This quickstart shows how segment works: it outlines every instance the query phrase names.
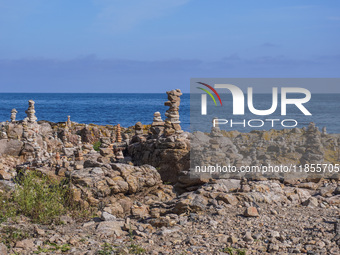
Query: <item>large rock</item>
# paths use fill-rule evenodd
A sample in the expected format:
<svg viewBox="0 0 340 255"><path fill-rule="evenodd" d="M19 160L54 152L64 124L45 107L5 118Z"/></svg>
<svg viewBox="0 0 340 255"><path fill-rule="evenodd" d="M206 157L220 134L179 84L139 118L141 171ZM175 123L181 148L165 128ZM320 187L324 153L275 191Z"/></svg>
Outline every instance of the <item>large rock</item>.
<svg viewBox="0 0 340 255"><path fill-rule="evenodd" d="M15 156L19 156L23 146L23 144L22 142L18 140L6 139L1 139L0 142L0 154L3 155Z"/></svg>
<svg viewBox="0 0 340 255"><path fill-rule="evenodd" d="M132 158L134 164L138 165L149 164L157 168L160 174L163 181L177 183L179 174L183 171L189 170L190 166L190 142L188 138L188 133L183 133L176 137L159 138L158 140L148 140L144 142L130 144L128 150Z"/></svg>
<svg viewBox="0 0 340 255"><path fill-rule="evenodd" d="M137 166L133 166L126 164L116 163L118 164L97 164L97 167L87 167L83 169L74 171L68 171L65 173L67 177L71 177L74 191L78 196L78 202L86 201L91 205L98 205L100 202L105 200L112 211L115 215L121 215L126 211L127 214L131 207L132 206L122 202L124 209L118 201L111 205L111 202L107 202L110 197L117 195L118 197L122 195L133 195L143 191L145 189L157 186L156 189L161 183L161 177L155 168L149 165Z"/></svg>
<svg viewBox="0 0 340 255"><path fill-rule="evenodd" d="M97 233L108 237L116 235L114 236L118 237L122 236L125 234L126 234L122 229L122 228L124 225L124 221L122 220L117 220L113 221L106 221L99 223L98 227L97 228Z"/></svg>

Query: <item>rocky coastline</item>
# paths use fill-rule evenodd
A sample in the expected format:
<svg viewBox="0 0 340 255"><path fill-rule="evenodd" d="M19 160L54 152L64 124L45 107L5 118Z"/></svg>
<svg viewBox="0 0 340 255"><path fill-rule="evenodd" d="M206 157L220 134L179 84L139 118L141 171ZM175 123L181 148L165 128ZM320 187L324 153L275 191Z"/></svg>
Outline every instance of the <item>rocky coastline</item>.
<svg viewBox="0 0 340 255"><path fill-rule="evenodd" d="M190 153L199 156L203 152L210 152L209 161L238 166L245 165L322 164L340 164L340 134L327 134L326 127L320 131L313 122L303 129L259 131L240 133L236 131L226 132L214 127L210 134L199 132L192 134L181 130L179 113L181 90L167 91L168 100L164 105L169 107L163 121L161 112L155 112L151 126L138 122L132 127L74 123L70 115L64 123L54 123L36 119L35 102L30 99L25 120L16 120L17 109L12 109L9 121L0 123L0 194L9 195L15 191L27 173L34 172L62 183L67 180L72 198L72 203L82 210L92 210L93 216L84 220L79 220L66 213L50 224L38 223L23 215L12 217L2 217L0 228L0 254L208 254L340 254L340 181L338 173L330 175L311 174L306 176L266 176L259 174L239 177L217 178L213 175L191 175ZM9 238L8 229L17 234Z"/></svg>

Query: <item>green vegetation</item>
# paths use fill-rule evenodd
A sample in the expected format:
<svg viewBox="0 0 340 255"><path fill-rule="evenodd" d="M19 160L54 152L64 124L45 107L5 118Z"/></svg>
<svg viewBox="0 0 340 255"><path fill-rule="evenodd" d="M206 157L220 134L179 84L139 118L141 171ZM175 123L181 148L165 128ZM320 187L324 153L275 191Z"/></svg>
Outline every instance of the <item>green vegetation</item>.
<svg viewBox="0 0 340 255"><path fill-rule="evenodd" d="M17 206L17 214L20 214L30 218L35 222L46 224L50 224L59 216L66 213L70 200L70 194L69 185L63 185L54 180L52 180L46 176L33 172L26 173L20 178L19 185L13 194L13 201Z"/></svg>
<svg viewBox="0 0 340 255"><path fill-rule="evenodd" d="M59 251L59 250L64 253L64 252L68 252L70 249L70 248L69 244L60 245L53 243L47 242L46 245L50 246L48 247L43 248L39 246L38 249L38 251L35 251L34 254L46 253L48 252L55 251Z"/></svg>
<svg viewBox="0 0 340 255"><path fill-rule="evenodd" d="M136 254L136 255L140 254L144 254L146 251L145 249L140 246L136 244L132 243L124 248L125 247L115 247L115 246L108 243L104 243L102 246L102 249L97 251L96 255L103 255L122 254L126 254L126 251L128 251L128 254Z"/></svg>
<svg viewBox="0 0 340 255"><path fill-rule="evenodd" d="M93 148L95 151L99 151L100 145L101 147L101 143L102 142L98 141L93 144Z"/></svg>
<svg viewBox="0 0 340 255"><path fill-rule="evenodd" d="M224 252L230 255L246 255L246 250L241 249L237 249L230 247L226 247L228 248L225 248L221 251Z"/></svg>
<svg viewBox="0 0 340 255"><path fill-rule="evenodd" d="M13 227L7 226L3 227L2 226L1 231L0 242L4 243L7 247L11 247L12 246L18 241L20 241L28 238L30 235L27 231Z"/></svg>
<svg viewBox="0 0 340 255"><path fill-rule="evenodd" d="M100 255L107 255L114 254L115 250L111 244L105 243L103 244L105 245L103 245L101 250L97 251L97 254Z"/></svg>
<svg viewBox="0 0 340 255"><path fill-rule="evenodd" d="M20 173L17 178L17 187L11 194L5 195L0 193L0 223L5 221L10 218L14 220L16 216L23 215L31 219L31 222L43 224L63 224L59 219L61 215L69 214L73 218L77 220L89 220L93 215L94 208L81 208L80 205L76 205L72 203L72 192L70 188L70 184L67 179L59 180L52 179L45 175L40 174L36 172L28 171L25 173Z"/></svg>
<svg viewBox="0 0 340 255"><path fill-rule="evenodd" d="M146 250L137 244L132 243L132 245L131 243L129 247L128 245L129 251L129 253L132 254L142 254L146 252Z"/></svg>

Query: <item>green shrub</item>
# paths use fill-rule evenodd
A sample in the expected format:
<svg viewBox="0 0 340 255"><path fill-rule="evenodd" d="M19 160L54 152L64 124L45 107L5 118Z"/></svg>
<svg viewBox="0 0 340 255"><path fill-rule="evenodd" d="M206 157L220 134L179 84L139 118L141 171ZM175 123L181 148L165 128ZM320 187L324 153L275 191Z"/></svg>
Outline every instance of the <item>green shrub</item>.
<svg viewBox="0 0 340 255"><path fill-rule="evenodd" d="M95 151L99 151L100 145L101 147L101 143L102 142L98 141L93 144L93 148Z"/></svg>
<svg viewBox="0 0 340 255"><path fill-rule="evenodd" d="M10 195L6 195L2 193L0 193L0 223L1 223L12 217L16 215L16 211L15 207L16 207Z"/></svg>
<svg viewBox="0 0 340 255"><path fill-rule="evenodd" d="M47 252L62 251L60 252L65 253L67 252L71 249L69 244L58 245L58 244L47 242L46 245L50 246L48 247L44 247L38 246L38 250L34 252L34 254L49 253Z"/></svg>
<svg viewBox="0 0 340 255"><path fill-rule="evenodd" d="M240 249L235 249L231 247L227 247L227 248L222 249L222 252L224 252L230 255L246 255L246 250Z"/></svg>
<svg viewBox="0 0 340 255"><path fill-rule="evenodd" d="M65 214L70 203L71 195L68 183L63 185L57 181L51 179L44 175L40 175L34 172L29 172L22 175L14 193L13 193L11 201L16 205L16 213L31 218L33 222L45 224L49 224L56 220L60 215Z"/></svg>
<svg viewBox="0 0 340 255"><path fill-rule="evenodd" d="M6 194L0 193L0 224L10 218L14 218L19 215L23 215L29 218L35 223L48 224L52 223L59 224L63 223L59 219L60 215L68 214L77 221L87 221L94 217L94 213L97 211L94 207L86 208L81 207L79 203L72 203L72 192L70 186L71 184L68 179L56 180L35 172L27 172L25 173L19 173L16 179L16 187L14 191Z"/></svg>
<svg viewBox="0 0 340 255"><path fill-rule="evenodd" d="M129 247L129 252L132 254L143 254L147 251L145 249L137 244L132 243Z"/></svg>

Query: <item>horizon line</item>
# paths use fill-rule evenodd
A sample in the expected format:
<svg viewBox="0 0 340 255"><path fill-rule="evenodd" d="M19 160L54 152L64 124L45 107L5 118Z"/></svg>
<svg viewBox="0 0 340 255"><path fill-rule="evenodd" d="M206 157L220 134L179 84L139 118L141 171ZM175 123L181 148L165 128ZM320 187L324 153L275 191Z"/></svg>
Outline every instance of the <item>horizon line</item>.
<svg viewBox="0 0 340 255"><path fill-rule="evenodd" d="M0 92L0 94L165 94L166 92L167 91L163 92ZM313 94L340 94L340 90L339 92L310 92ZM259 92L255 93L252 94L271 94L273 93L263 92ZM182 92L184 94L199 94L201 93ZM277 93L280 94L282 93Z"/></svg>

